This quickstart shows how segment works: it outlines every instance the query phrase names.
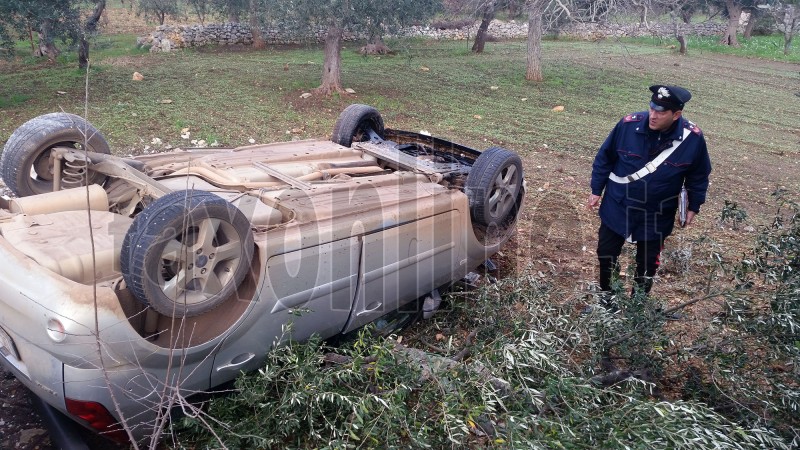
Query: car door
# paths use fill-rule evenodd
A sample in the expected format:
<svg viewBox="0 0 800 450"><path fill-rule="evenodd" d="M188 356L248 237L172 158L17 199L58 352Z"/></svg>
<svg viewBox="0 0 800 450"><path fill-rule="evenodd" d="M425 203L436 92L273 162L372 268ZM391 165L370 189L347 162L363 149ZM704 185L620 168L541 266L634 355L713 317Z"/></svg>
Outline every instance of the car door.
<svg viewBox="0 0 800 450"><path fill-rule="evenodd" d="M326 337L342 332L350 316L357 288L361 247L361 239L356 236L271 256L266 262L264 282L257 297L257 304L246 323L236 329L225 341L216 355L211 381L212 387L230 379L240 372L257 369L266 353L279 338L288 339L290 334L283 334L283 327L287 326L293 340L304 340L315 334Z"/></svg>
<svg viewBox="0 0 800 450"><path fill-rule="evenodd" d="M463 233L457 232L461 224L459 211L454 210L365 235L361 249L361 262L355 304L345 332L354 330L451 281L463 258Z"/></svg>

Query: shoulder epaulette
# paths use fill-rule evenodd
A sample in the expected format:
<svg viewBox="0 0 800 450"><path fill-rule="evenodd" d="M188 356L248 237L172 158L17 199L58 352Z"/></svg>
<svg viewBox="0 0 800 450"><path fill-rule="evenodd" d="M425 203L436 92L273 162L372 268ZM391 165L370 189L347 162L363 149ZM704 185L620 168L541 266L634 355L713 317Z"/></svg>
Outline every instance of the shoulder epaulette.
<svg viewBox="0 0 800 450"><path fill-rule="evenodd" d="M684 127L688 129L692 132L698 135L702 135L702 131L701 130L697 125L692 122L687 120L685 123Z"/></svg>
<svg viewBox="0 0 800 450"><path fill-rule="evenodd" d="M643 118L643 114L633 113L635 114L630 114L624 117L623 122L627 123L630 122L639 121Z"/></svg>

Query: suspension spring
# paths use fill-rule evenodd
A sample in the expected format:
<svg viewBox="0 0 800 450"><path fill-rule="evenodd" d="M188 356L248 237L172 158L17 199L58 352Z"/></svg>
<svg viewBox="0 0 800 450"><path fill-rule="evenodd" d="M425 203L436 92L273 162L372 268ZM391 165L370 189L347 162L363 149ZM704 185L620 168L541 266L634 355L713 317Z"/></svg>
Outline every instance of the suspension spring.
<svg viewBox="0 0 800 450"><path fill-rule="evenodd" d="M62 181L61 179L62 189L65 189L83 186L85 180L87 168L87 162L83 160L76 160L70 161L63 161L64 167L62 171Z"/></svg>

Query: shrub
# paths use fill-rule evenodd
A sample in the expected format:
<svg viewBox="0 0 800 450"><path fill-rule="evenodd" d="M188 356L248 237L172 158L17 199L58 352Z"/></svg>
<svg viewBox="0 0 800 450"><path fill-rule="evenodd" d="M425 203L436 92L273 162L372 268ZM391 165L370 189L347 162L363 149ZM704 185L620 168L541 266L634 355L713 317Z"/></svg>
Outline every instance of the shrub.
<svg viewBox="0 0 800 450"><path fill-rule="evenodd" d="M656 325L664 318L649 306L633 312L640 297L620 298L629 311L624 316L599 313L577 319L569 302L554 302L558 291L530 276L492 283L469 295L457 294L449 296L450 308L421 325L416 343L428 350L425 362L406 356L410 353L393 339L374 338L366 329L335 350L320 342L292 343L271 352L263 370L239 378L234 394L212 400L207 411L210 429L197 418L186 418L178 425L180 442L197 442L194 448L226 446L232 448L437 448L454 447L569 448L601 445L610 448L636 447L643 448L787 448L787 443L761 420L736 421L692 398L672 401L660 400L656 384L634 377L624 377L607 388L596 382L597 361L609 353L611 343L630 370L639 365L653 368L651 361L663 334ZM468 335L478 336L466 359L460 359ZM635 331L643 336L628 340L623 349L619 334ZM429 344L423 336L442 335L444 344Z"/></svg>

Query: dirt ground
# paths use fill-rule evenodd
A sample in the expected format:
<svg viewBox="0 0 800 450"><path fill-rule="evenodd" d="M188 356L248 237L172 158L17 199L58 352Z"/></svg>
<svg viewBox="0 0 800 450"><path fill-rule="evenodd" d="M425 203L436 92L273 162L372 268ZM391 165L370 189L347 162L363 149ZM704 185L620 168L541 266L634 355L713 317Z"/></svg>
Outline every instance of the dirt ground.
<svg viewBox="0 0 800 450"><path fill-rule="evenodd" d="M134 33L132 34L142 35L152 31L158 26L157 22L147 20L136 12L137 7L133 2L129 2L122 8L106 8L100 20L101 33L110 35ZM169 23L176 23L173 18Z"/></svg>
<svg viewBox="0 0 800 450"><path fill-rule="evenodd" d="M788 189L796 201L800 190L800 78L797 65L716 55L679 62L684 65L685 79L675 81L687 84L694 72L719 77L718 90L704 95L731 95L728 109L721 109L712 105L692 110L692 103L687 105L686 115L703 129L708 141L714 170L706 204L694 225L687 229L679 229L667 242L665 252L684 249L701 236L714 238L731 254L744 251L750 246L757 229L768 224L775 209L769 194L780 186ZM504 274L527 272L553 281L565 295L559 300L574 306L576 316L585 303L588 290L596 278L596 232L599 222L595 212L585 207L592 156L541 148L527 154L524 160L528 190L525 209L515 240L496 257ZM28 403L25 388L0 368L0 449L45 449L50 445L47 433ZM673 305L689 299L702 274L681 272L667 262L652 293ZM709 320L719 307L713 303L698 303L687 308L685 320L667 324L677 334L689 338ZM725 200L735 201L748 211L748 220L735 230L718 220ZM643 61L642 64L674 64L671 62ZM603 61L585 62L602 69ZM733 87L726 87L726 77L730 80ZM609 118L610 129L617 118ZM731 91L746 85L745 91Z"/></svg>

